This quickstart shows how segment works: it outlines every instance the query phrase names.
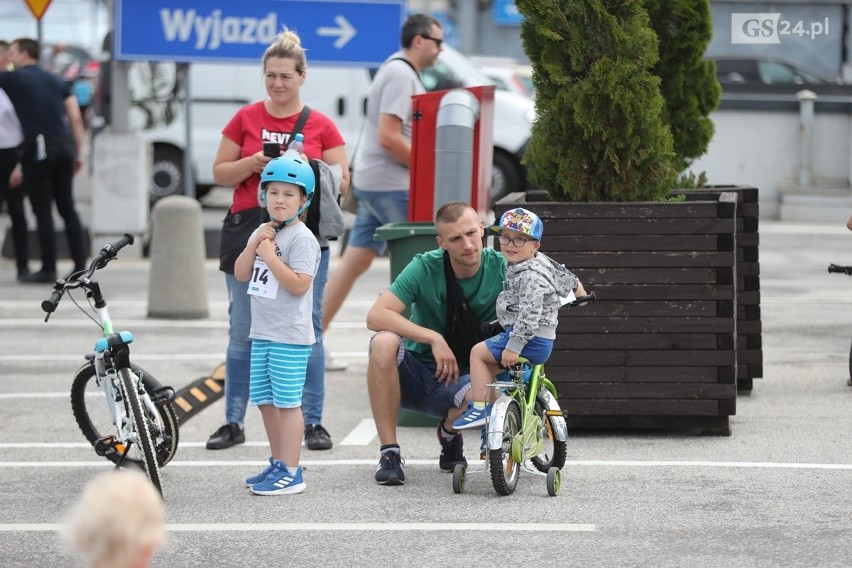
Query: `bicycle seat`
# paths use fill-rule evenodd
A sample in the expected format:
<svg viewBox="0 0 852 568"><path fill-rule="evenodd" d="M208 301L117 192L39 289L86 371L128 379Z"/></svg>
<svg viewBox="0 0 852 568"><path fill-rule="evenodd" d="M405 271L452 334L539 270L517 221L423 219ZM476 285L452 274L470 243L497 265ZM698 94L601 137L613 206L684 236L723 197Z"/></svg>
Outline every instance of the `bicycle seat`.
<svg viewBox="0 0 852 568"><path fill-rule="evenodd" d="M108 349L119 345L132 343L134 338L130 331L122 331L118 333L113 333L107 336L98 339L95 345L95 350L100 353Z"/></svg>

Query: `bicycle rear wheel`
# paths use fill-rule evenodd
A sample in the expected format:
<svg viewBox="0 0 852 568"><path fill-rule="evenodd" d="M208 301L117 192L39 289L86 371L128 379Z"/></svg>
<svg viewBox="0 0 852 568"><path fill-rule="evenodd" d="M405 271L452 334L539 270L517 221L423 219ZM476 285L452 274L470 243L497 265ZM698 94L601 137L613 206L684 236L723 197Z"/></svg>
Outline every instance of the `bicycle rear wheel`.
<svg viewBox="0 0 852 568"><path fill-rule="evenodd" d="M517 456L522 452L517 446L522 442L518 439L521 428L521 414L517 402L513 401L508 405L502 425L495 425L502 430L502 437L501 448L488 452L492 483L497 493L501 495L509 495L514 492L518 481L520 469L520 462Z"/></svg>
<svg viewBox="0 0 852 568"><path fill-rule="evenodd" d="M99 439L110 436L117 438L118 433L109 411L103 388L96 383L94 366L90 363L86 363L78 371L72 384L71 393L71 407L77 423L87 440L94 446ZM157 455L158 466L163 467L175 456L179 440L178 419L171 404L157 405L158 416L149 416ZM142 465L142 457L138 448L132 447L124 460ZM115 464L120 458L120 453L113 453L104 456ZM133 365L133 371L139 376L144 376L147 372ZM150 396L154 396L146 384L146 391ZM147 407L142 409L147 413Z"/></svg>
<svg viewBox="0 0 852 568"><path fill-rule="evenodd" d="M539 393L536 398L534 409L535 414L541 418L543 430L543 452L536 456L531 460L536 469L546 474L552 466L560 470L565 464L567 456L567 445L566 441L559 441L555 439L555 430L553 424L555 417L547 416L546 413L548 406L543 396Z"/></svg>

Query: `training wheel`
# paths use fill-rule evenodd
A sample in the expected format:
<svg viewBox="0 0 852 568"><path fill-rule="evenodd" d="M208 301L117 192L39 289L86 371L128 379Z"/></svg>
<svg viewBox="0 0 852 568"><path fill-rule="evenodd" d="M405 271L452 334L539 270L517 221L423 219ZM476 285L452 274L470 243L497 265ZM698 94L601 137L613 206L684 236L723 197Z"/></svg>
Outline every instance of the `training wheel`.
<svg viewBox="0 0 852 568"><path fill-rule="evenodd" d="M561 487L561 474L560 470L555 467L548 468L547 477L547 487L548 495L552 497L556 496L559 494Z"/></svg>
<svg viewBox="0 0 852 568"><path fill-rule="evenodd" d="M459 464L455 464L453 471L453 489L454 493L459 494L463 493L465 485L466 469L465 465Z"/></svg>

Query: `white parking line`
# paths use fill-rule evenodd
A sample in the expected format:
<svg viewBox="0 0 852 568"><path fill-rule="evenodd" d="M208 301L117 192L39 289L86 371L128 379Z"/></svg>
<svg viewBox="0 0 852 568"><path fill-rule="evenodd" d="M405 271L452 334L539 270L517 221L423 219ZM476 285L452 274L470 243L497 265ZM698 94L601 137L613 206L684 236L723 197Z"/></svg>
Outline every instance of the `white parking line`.
<svg viewBox="0 0 852 568"><path fill-rule="evenodd" d="M225 320L174 320L152 319L122 319L119 326L123 329L153 328L158 329L203 328L228 329L229 323ZM97 327L92 321L82 318L71 319L59 318L52 318L48 325L52 328L89 328L96 329ZM3 324L5 328L18 327L25 327L46 326L42 318L2 318ZM366 322L335 322L334 329L354 329L367 330Z"/></svg>
<svg viewBox="0 0 852 568"><path fill-rule="evenodd" d="M183 353L171 354L133 353L132 361L190 361L200 359L208 360L212 359L219 360L225 360L224 352L216 353ZM80 361L84 359L82 354L45 354L35 355L18 354L14 355L0 355L0 363L5 362L49 362ZM367 353L366 349L362 351L339 351L331 352L330 356L336 359L366 359Z"/></svg>
<svg viewBox="0 0 852 568"><path fill-rule="evenodd" d="M377 435L377 431L374 420L370 419L363 419L340 443L341 446L346 446L359 445L364 446L369 444Z"/></svg>
<svg viewBox="0 0 852 568"><path fill-rule="evenodd" d="M578 460L566 462L565 467L630 467L647 468L670 467L720 468L787 469L852 471L852 464L797 463L765 462L683 461L603 460ZM34 461L30 462L18 461L0 461L0 468L95 467L115 467L112 463L105 460L91 461ZM269 462L262 460L173 460L165 467L170 468L191 467L242 467L264 465ZM340 460L303 460L300 465L318 467L334 467L375 466L377 459L342 459ZM406 459L405 466L434 466L438 464L437 459ZM469 460L470 465L482 464L482 460ZM30 447L37 446L31 443Z"/></svg>
<svg viewBox="0 0 852 568"><path fill-rule="evenodd" d="M435 532L443 531L464 532L472 531L481 532L515 532L520 531L555 532L589 532L596 531L596 524L560 523L535 523L205 523L172 523L166 525L166 530L172 532L299 532L303 531L320 532L337 532L341 531L370 532L404 531ZM46 523L42 524L13 524L0 524L0 532L55 532L63 529L63 525Z"/></svg>

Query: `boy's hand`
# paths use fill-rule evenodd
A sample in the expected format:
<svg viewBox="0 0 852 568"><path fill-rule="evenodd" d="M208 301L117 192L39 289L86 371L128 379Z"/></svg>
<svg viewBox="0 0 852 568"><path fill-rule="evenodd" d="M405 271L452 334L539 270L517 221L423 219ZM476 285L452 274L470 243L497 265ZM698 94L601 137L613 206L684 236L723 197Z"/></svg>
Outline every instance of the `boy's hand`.
<svg viewBox="0 0 852 568"><path fill-rule="evenodd" d="M517 364L519 358L519 354L511 351L507 349L504 349L501 354L501 365L508 368L513 366Z"/></svg>
<svg viewBox="0 0 852 568"><path fill-rule="evenodd" d="M277 258L275 250L276 246L273 240L267 238L262 240L261 240L256 249L257 253L256 254L261 258L269 265L273 257Z"/></svg>
<svg viewBox="0 0 852 568"><path fill-rule="evenodd" d="M274 240L277 224L273 221L260 225L257 230L255 230L250 238L249 243L254 243L254 248L257 249L257 246L264 240Z"/></svg>

